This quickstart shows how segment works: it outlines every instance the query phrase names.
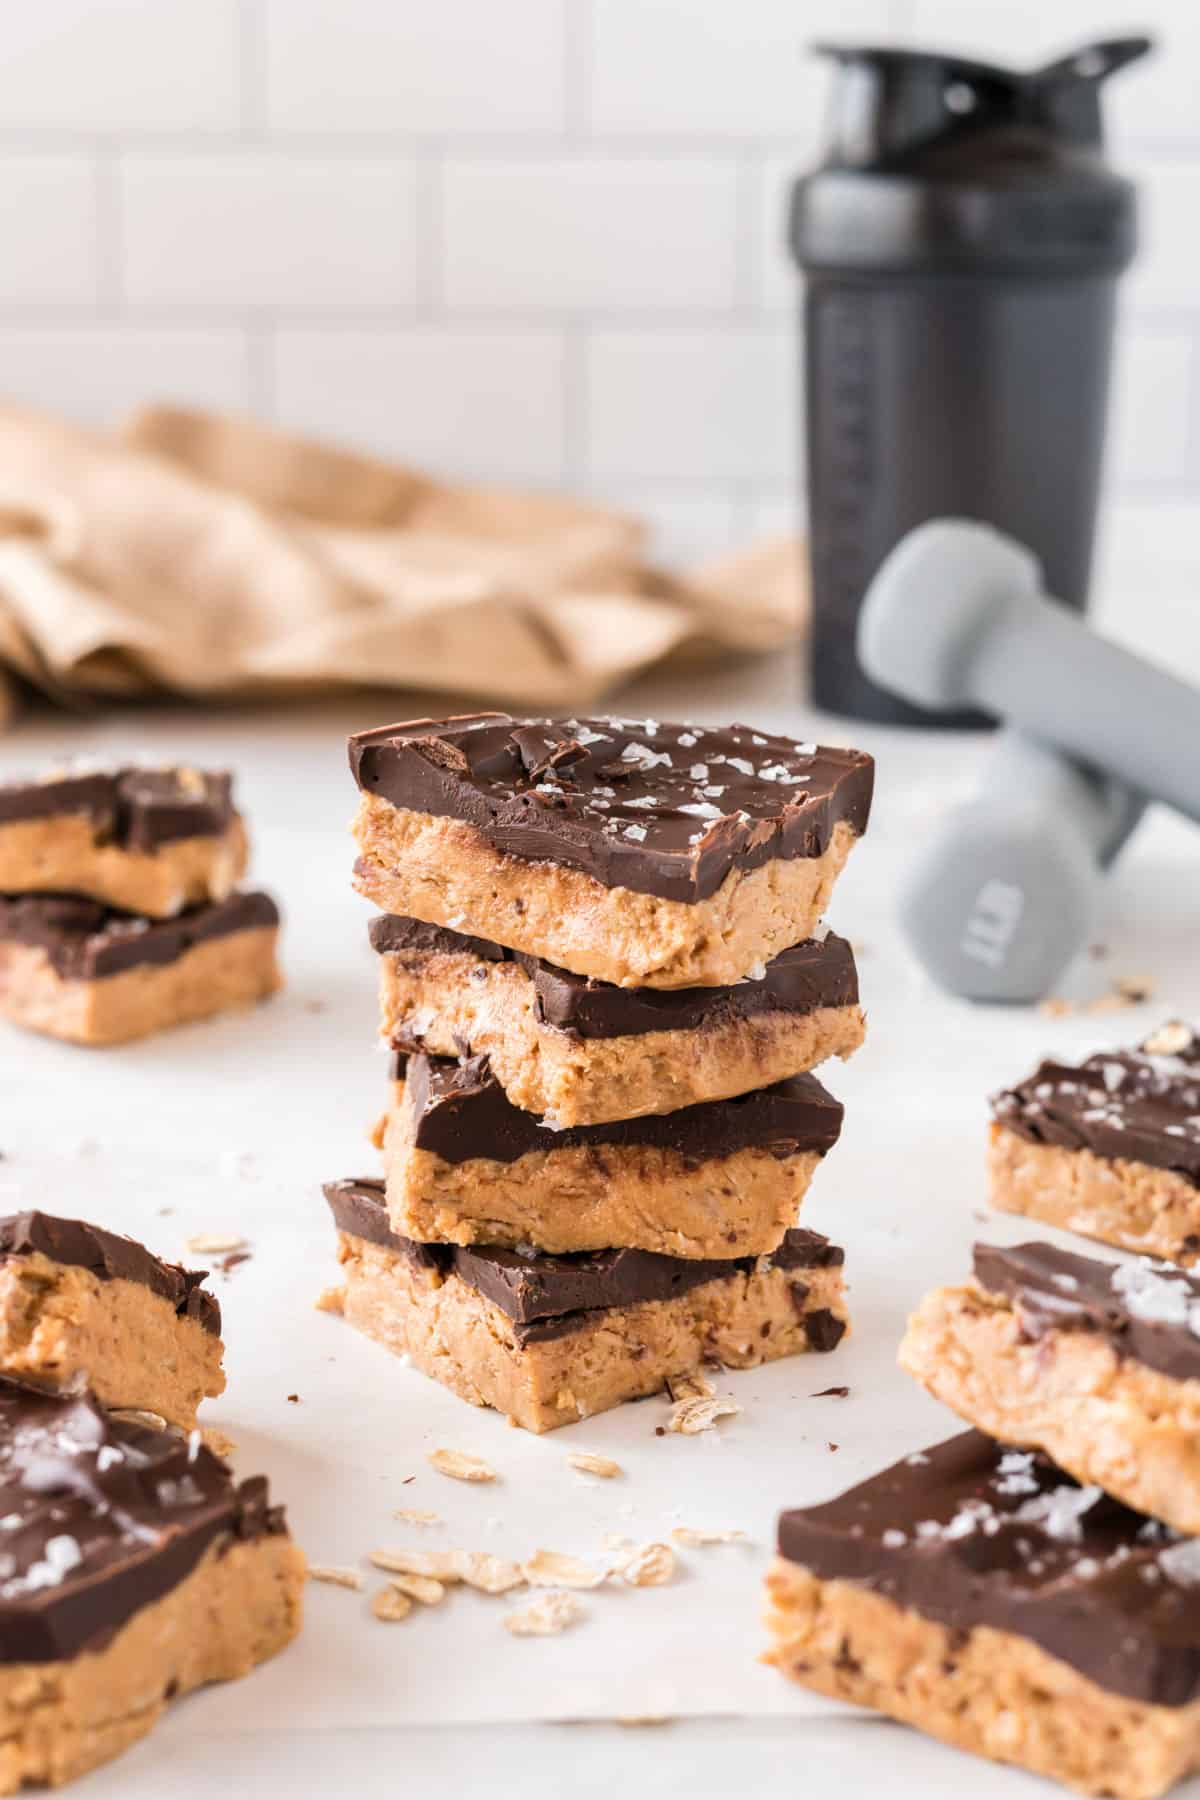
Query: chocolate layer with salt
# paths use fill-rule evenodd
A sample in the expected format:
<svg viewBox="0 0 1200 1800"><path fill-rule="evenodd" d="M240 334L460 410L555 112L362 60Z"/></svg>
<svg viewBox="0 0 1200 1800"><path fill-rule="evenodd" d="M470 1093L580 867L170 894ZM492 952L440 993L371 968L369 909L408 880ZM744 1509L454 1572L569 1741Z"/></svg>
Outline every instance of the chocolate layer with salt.
<svg viewBox="0 0 1200 1800"><path fill-rule="evenodd" d="M193 1271L160 1259L138 1242L83 1221L56 1217L39 1211L28 1211L0 1218L0 1261L39 1253L54 1263L84 1268L100 1280L122 1279L137 1283L169 1302L179 1316L191 1319L212 1335L220 1335L221 1313L217 1297L202 1287L208 1271Z"/></svg>
<svg viewBox="0 0 1200 1800"><path fill-rule="evenodd" d="M1079 1065L1045 1060L1030 1077L992 1098L993 1115L1002 1126L1032 1143L1076 1150L1085 1149L1102 1158L1133 1160L1171 1171L1200 1186L1200 1046L1187 1028L1180 1028L1180 1050L1173 1054L1161 1054L1145 1048L1092 1055Z"/></svg>
<svg viewBox="0 0 1200 1800"><path fill-rule="evenodd" d="M842 1266L845 1252L817 1233L794 1227L770 1256L688 1261L632 1248L557 1255L542 1252L418 1243L393 1232L389 1224L382 1182L365 1178L327 1183L323 1191L339 1231L389 1248L418 1266L459 1277L498 1307L513 1323L518 1342L544 1341L580 1328L598 1311L653 1301L668 1301L708 1283L768 1266L791 1272ZM822 1308L809 1316L814 1349L832 1349L845 1332L844 1322ZM800 1311L808 1290L797 1280L797 1306Z"/></svg>
<svg viewBox="0 0 1200 1800"><path fill-rule="evenodd" d="M199 905L162 922L120 912L81 896L33 894L0 898L0 941L20 942L43 950L56 973L64 980L92 981L140 966L164 966L176 961L197 944L243 931L277 927L280 917L277 905L263 892L237 892L223 901Z"/></svg>
<svg viewBox="0 0 1200 1800"><path fill-rule="evenodd" d="M1143 1259L1117 1264L1068 1252L1043 1243L1026 1243L1009 1249L978 1243L974 1248L974 1274L981 1288L1009 1299L1016 1308L1024 1337L1034 1341L1054 1331L1077 1330L1101 1335L1119 1355L1178 1380L1200 1380L1200 1278L1187 1275L1176 1266Z"/></svg>
<svg viewBox="0 0 1200 1800"><path fill-rule="evenodd" d="M750 1148L782 1158L808 1152L824 1155L837 1142L843 1119L843 1106L809 1073L737 1097L700 1103L668 1113L560 1130L545 1128L536 1116L514 1106L492 1074L486 1056L457 1061L399 1052L393 1062L393 1076L406 1082L406 1099L416 1121L415 1147L433 1153L446 1163L461 1164L478 1157L508 1164L533 1151L548 1152L576 1147L651 1147L671 1152L693 1165Z"/></svg>
<svg viewBox="0 0 1200 1800"><path fill-rule="evenodd" d="M0 784L0 825L81 813L91 818L97 836L132 852L152 852L166 842L200 836L217 836L225 831L233 818L232 777L228 772L207 772L190 769L134 767L105 772L65 773L45 779Z"/></svg>
<svg viewBox="0 0 1200 1800"><path fill-rule="evenodd" d="M779 1524L779 1553L819 1578L856 1583L957 1633L985 1626L1030 1640L1108 1691L1159 1706L1182 1706L1200 1697L1200 1540L1185 1539L1091 1487L1082 1488L1039 1453L1010 1450L977 1431L969 1431L892 1466L825 1505L782 1513Z"/></svg>
<svg viewBox="0 0 1200 1800"><path fill-rule="evenodd" d="M723 728L621 719L516 720L505 713L410 721L359 733L349 739L350 768L360 789L400 808L463 821L475 828L495 851L530 861L562 864L603 883L690 904L712 896L732 868L753 869L771 860L820 857L841 820L859 835L866 830L873 790L873 761L862 752L801 743L734 724Z"/></svg>
<svg viewBox="0 0 1200 1800"><path fill-rule="evenodd" d="M111 1416L91 1395L53 1396L0 1377L0 1663L49 1663L103 1647L133 1615L171 1591L192 1572L208 1549L286 1532L283 1510L269 1506L267 1482L260 1476L236 1484L228 1467L199 1441Z"/></svg>
<svg viewBox="0 0 1200 1800"><path fill-rule="evenodd" d="M542 1023L584 1039L603 1039L654 1032L715 1027L733 1019L777 1011L801 1016L821 1008L858 1004L857 972L850 943L832 932L798 943L767 963L761 979L747 978L732 986L683 989L623 988L568 972L542 959L451 930L398 915L379 915L368 923L370 944L380 954L412 955L465 954L483 963L514 962L535 984L537 1017Z"/></svg>

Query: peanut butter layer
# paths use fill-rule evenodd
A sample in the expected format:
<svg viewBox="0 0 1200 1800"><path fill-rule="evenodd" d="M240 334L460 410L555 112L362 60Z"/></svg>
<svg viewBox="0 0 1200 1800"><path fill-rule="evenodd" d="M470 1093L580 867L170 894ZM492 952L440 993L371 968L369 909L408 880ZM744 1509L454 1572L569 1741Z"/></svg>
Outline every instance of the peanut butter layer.
<svg viewBox="0 0 1200 1800"><path fill-rule="evenodd" d="M912 1318L900 1352L900 1363L929 1391L979 1428L1011 1444L1043 1450L1081 1483L1095 1483L1130 1506L1187 1533L1200 1533L1200 1342L1188 1321L1200 1315L1200 1282L1172 1267L1141 1262L1112 1265L1033 1243L1010 1250L977 1245L975 1280L929 1293Z"/></svg>
<svg viewBox="0 0 1200 1800"><path fill-rule="evenodd" d="M1155 1800L1200 1765L1200 1700L1177 1706L1156 1705L1110 1692L1024 1637L986 1626L965 1630L941 1624L850 1581L821 1577L780 1557L767 1578L769 1648L764 1659L793 1680L824 1695L885 1714L961 1750L1026 1769L1080 1791L1121 1800Z"/></svg>
<svg viewBox="0 0 1200 1800"><path fill-rule="evenodd" d="M733 1096L810 1069L830 1055L848 1056L863 1041L864 1025L850 945L832 934L791 947L767 966L762 979L719 989L624 989L582 978L503 947L410 919L387 916L371 921L371 940L381 959L381 1031L393 1045L445 1057L482 1053L512 1103L559 1126L602 1123Z"/></svg>
<svg viewBox="0 0 1200 1800"><path fill-rule="evenodd" d="M609 888L584 873L552 863L536 864L496 852L474 827L452 819L395 810L373 796L364 796L353 828L362 853L355 866L354 884L360 893L384 910L458 928L545 959L572 972L625 987L672 988L732 985L816 929L856 836L843 821L835 826L827 849L820 856L792 861L773 861L746 872L734 868L711 898L691 903L669 901L618 887Z"/></svg>
<svg viewBox="0 0 1200 1800"><path fill-rule="evenodd" d="M512 1105L480 1062L452 1065L417 1056L407 1059L408 1080L397 1089L382 1129L389 1213L395 1231L418 1241L533 1245L554 1253L602 1249L615 1244L687 1259L770 1253L793 1223L816 1164L840 1132L841 1108L810 1074L734 1100L714 1102L679 1112L555 1132Z"/></svg>
<svg viewBox="0 0 1200 1800"><path fill-rule="evenodd" d="M1190 1177L1146 1163L1048 1144L1037 1144L996 1121L991 1127L988 1150L989 1194L991 1205L1125 1249L1191 1266L1200 1261L1200 1191Z"/></svg>
<svg viewBox="0 0 1200 1800"><path fill-rule="evenodd" d="M127 848L99 834L94 818L86 813L64 813L51 816L0 820L0 894L49 893L84 895L116 909L153 918L169 918L188 907L223 900L232 892L246 870L248 850L245 828L237 814L215 835L171 838L149 849Z"/></svg>
<svg viewBox="0 0 1200 1800"><path fill-rule="evenodd" d="M96 1047L123 1043L267 998L283 984L276 957L278 927L273 923L188 939L175 920L163 928L179 938L177 952L170 960L134 962L111 973L63 973L51 947L0 936L0 1015L22 1027L78 1044ZM161 928L150 925L150 936Z"/></svg>
<svg viewBox="0 0 1200 1800"><path fill-rule="evenodd" d="M630 1252L609 1252L599 1257L519 1257L494 1248L465 1252L407 1241L389 1230L381 1200L369 1183L338 1183L326 1189L339 1231L339 1258L347 1285L322 1303L474 1405L492 1406L526 1429L542 1432L660 1390L670 1378L712 1360L737 1369L808 1350L831 1351L847 1330L840 1252L814 1233L790 1232L775 1256L704 1265L700 1268ZM616 1293L616 1303L587 1304ZM546 1309L575 1301L566 1312Z"/></svg>
<svg viewBox="0 0 1200 1800"><path fill-rule="evenodd" d="M35 1385L70 1392L86 1384L110 1407L148 1409L184 1431L194 1428L198 1403L225 1390L221 1339L142 1284L122 1278L103 1280L83 1267L64 1266L36 1252L0 1260L0 1372Z"/></svg>

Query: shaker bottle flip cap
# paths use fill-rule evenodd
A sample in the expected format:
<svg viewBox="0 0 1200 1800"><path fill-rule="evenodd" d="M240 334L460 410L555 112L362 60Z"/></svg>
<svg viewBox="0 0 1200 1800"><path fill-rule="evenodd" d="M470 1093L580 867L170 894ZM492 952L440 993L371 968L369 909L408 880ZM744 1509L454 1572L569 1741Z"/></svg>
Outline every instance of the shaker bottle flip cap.
<svg viewBox="0 0 1200 1800"><path fill-rule="evenodd" d="M992 266L1117 270L1127 265L1135 249L1135 192L1131 183L1114 174L1103 161L1100 83L1150 50L1149 38L1133 37L1094 44L1030 72L944 53L819 43L813 50L837 62L825 157L819 169L794 188L790 234L793 251L804 266L852 268L860 260L874 267L883 256L926 268L985 257ZM876 178L869 190L855 180L868 173ZM842 190L840 170L856 185Z"/></svg>

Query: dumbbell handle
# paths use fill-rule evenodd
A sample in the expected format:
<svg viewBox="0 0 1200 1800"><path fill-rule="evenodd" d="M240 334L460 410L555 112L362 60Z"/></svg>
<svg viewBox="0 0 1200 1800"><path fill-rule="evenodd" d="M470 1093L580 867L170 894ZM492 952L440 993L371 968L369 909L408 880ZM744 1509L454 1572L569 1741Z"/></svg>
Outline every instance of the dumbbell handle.
<svg viewBox="0 0 1200 1800"><path fill-rule="evenodd" d="M988 528L968 521L942 520L920 527L892 551L879 570L864 602L859 637L860 657L870 677L921 704L946 708L973 705L1200 822L1200 695L1185 682L1095 633L1077 616L1041 593L1039 565L1021 547Z"/></svg>

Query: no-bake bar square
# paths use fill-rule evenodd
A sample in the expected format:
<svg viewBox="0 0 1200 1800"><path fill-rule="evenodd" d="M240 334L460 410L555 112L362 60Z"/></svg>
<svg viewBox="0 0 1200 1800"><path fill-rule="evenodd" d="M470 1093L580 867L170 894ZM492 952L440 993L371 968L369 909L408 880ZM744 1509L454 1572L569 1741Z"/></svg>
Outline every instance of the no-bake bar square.
<svg viewBox="0 0 1200 1800"><path fill-rule="evenodd" d="M625 987L730 986L815 931L847 854L868 823L874 764L863 753L799 743L739 725L718 729L648 720L517 721L505 714L478 714L438 721L417 720L360 733L350 739L350 764L362 796L354 828L360 854L355 877L358 890L386 911L469 933L588 977Z"/></svg>
<svg viewBox="0 0 1200 1800"><path fill-rule="evenodd" d="M724 988L632 989L584 978L521 952L416 920L385 914L371 921L370 940L381 959L381 1033L395 1047L443 1057L484 1054L511 1103L559 1127L604 1123L733 1096L809 1070L831 1056L847 1057L862 1044L865 1029L852 950L846 940L827 931L781 952L760 976Z"/></svg>
<svg viewBox="0 0 1200 1800"><path fill-rule="evenodd" d="M233 804L231 775L185 768L120 768L108 772L58 772L44 779L0 784L0 894L65 893L91 897L107 906L155 918L168 918L185 908L226 898L244 874L248 852L244 825Z"/></svg>
<svg viewBox="0 0 1200 1800"><path fill-rule="evenodd" d="M1200 1046L1191 1027L1174 1021L1157 1031L1138 1049L1096 1053L1078 1065L1047 1059L1030 1077L995 1096L988 1158L992 1204L1127 1249L1191 1265L1200 1259Z"/></svg>
<svg viewBox="0 0 1200 1800"><path fill-rule="evenodd" d="M555 1254L622 1246L683 1258L726 1258L770 1253L794 1222L815 1167L840 1134L843 1108L810 1073L739 1097L603 1125L554 1130L511 1103L481 1057L458 1062L402 1054L397 1059L399 1081L382 1130L388 1208L394 1231L418 1241L511 1246L532 1245Z"/></svg>
<svg viewBox="0 0 1200 1800"><path fill-rule="evenodd" d="M973 1281L929 1293L910 1321L900 1354L901 1366L964 1419L1009 1443L1043 1450L1080 1482L1097 1484L1138 1510L1153 1514L1183 1532L1200 1534L1200 1280L1167 1263L1100 1261L1037 1242L1010 1248L976 1244Z"/></svg>
<svg viewBox="0 0 1200 1800"><path fill-rule="evenodd" d="M89 1395L52 1396L0 1377L0 1792L11 1795L27 1784L60 1785L116 1755L152 1730L170 1700L208 1682L236 1678L285 1647L299 1629L305 1565L261 1476L236 1484L228 1467L198 1440L113 1417Z"/></svg>
<svg viewBox="0 0 1200 1800"><path fill-rule="evenodd" d="M106 1406L148 1410L186 1431L194 1427L199 1402L224 1392L220 1307L216 1296L204 1287L205 1274L163 1261L136 1241L85 1222L29 1211L0 1219L0 1372L37 1386L71 1392L87 1386Z"/></svg>
<svg viewBox="0 0 1200 1800"><path fill-rule="evenodd" d="M0 1015L23 1027L88 1047L118 1044L261 1000L282 984L276 956L280 913L265 893L241 892L163 920L129 916L85 898L53 895L0 896Z"/></svg>
<svg viewBox="0 0 1200 1800"><path fill-rule="evenodd" d="M1151 1800L1200 1764L1200 1544L1108 1497L1096 1486L1080 1486L1038 1453L1014 1450L974 1430L904 1460L826 1504L782 1514L776 1559L768 1579L769 1662L803 1686L891 1715L955 1746L1118 1800Z"/></svg>
<svg viewBox="0 0 1200 1800"><path fill-rule="evenodd" d="M338 1233L344 1287L322 1303L343 1313L350 1323L471 1403L496 1408L526 1430L544 1432L663 1389L669 1379L709 1362L739 1369L807 1351L832 1351L847 1331L841 1251L816 1233L792 1229L770 1256L690 1262L626 1248L562 1257L486 1246L468 1249L413 1241L392 1231L380 1182L347 1180L328 1184L324 1190Z"/></svg>

